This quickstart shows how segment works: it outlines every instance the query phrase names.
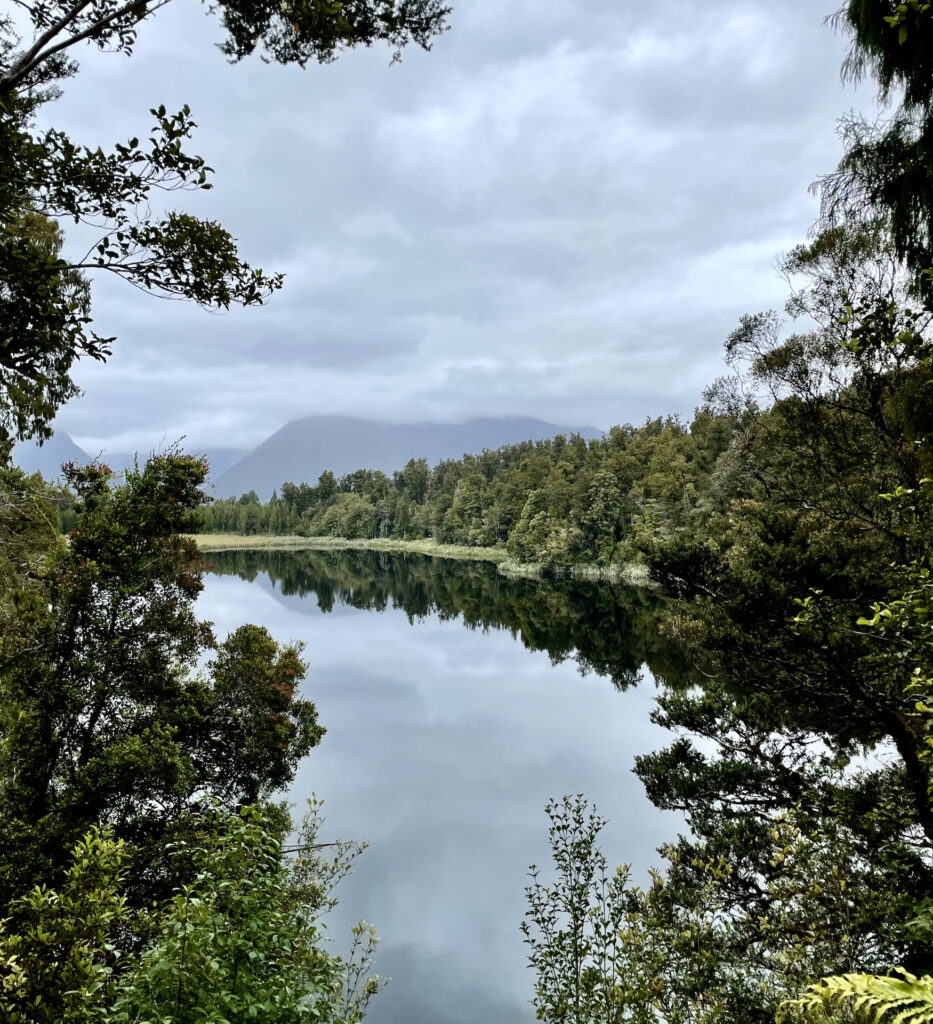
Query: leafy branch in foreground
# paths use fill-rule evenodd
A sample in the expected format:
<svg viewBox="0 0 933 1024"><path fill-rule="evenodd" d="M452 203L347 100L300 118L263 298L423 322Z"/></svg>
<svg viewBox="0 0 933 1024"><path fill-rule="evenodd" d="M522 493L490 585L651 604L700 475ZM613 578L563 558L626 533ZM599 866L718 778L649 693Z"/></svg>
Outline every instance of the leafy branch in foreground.
<svg viewBox="0 0 933 1024"><path fill-rule="evenodd" d="M1 571L15 588L0 608L0 906L38 882L57 885L69 850L92 825L107 824L136 848L130 888L138 904L147 902L169 883L164 848L203 799L213 798L230 807L266 799L289 784L298 762L324 735L314 706L298 690L306 670L299 646L278 645L263 627L244 625L219 642L193 611L202 584L197 549L183 534L196 526L206 466L197 458L171 454L151 459L144 469L128 473L124 487L113 487L107 467L67 468L75 492L75 524L67 547L51 538L44 562L39 563L27 537L20 542L14 528L42 532L41 507L29 513L30 482L12 473L0 477L0 505L6 493L22 520L8 525L0 510L0 528L11 542L9 552L34 559L30 578L18 579L17 565Z"/></svg>
<svg viewBox="0 0 933 1024"><path fill-rule="evenodd" d="M144 143L135 137L109 151L77 145L57 128L34 135L29 127L34 103L15 96L0 101L0 334L0 440L6 437L50 436L49 424L59 406L79 392L69 375L75 360L86 355L102 361L109 355L113 338L101 337L91 330L89 273L106 272L163 297L189 299L206 308L262 304L282 285L282 276L252 268L238 256L236 240L220 224L175 211L153 213L157 194L210 188L210 169L202 158L188 153L183 148L195 125L187 106L175 114L160 106L149 111L155 120ZM97 235L85 255L64 257L59 219L84 224Z"/></svg>
<svg viewBox="0 0 933 1024"><path fill-rule="evenodd" d="M814 187L821 193L823 226L835 226L880 218L889 230L897 252L912 274L914 289L928 301L933 297L933 280L924 274L933 264L933 165L929 158L933 134L933 18L930 4L922 0L898 3L875 0L849 0L832 20L847 30L853 38L853 48L843 67L843 77L857 81L869 73L877 80L884 103L896 99L894 111L874 121L852 116L842 121L840 131L846 151L836 171L821 178Z"/></svg>
<svg viewBox="0 0 933 1024"><path fill-rule="evenodd" d="M865 1020L875 1024L931 1024L933 1020L933 976L916 976L901 968L895 968L895 976L852 974L824 978L810 987L800 998L783 1004L778 1015L778 1022L800 1018L822 1022L838 1019L838 1011L850 1010L857 1020Z"/></svg>
<svg viewBox="0 0 933 1024"><path fill-rule="evenodd" d="M92 830L76 845L66 877L58 890L39 885L13 905L13 917L0 932L0 1011L7 1024L117 1024L128 1021L221 1022L229 1024L358 1024L382 982L369 973L376 935L366 924L356 926L349 960L323 950L318 918L336 902L329 894L360 847L344 843L335 862L310 853L295 863L282 854L283 828L255 807L247 806L235 813L213 808L193 819L188 842L176 843L171 854L188 880L169 898L146 910L134 910L122 894L133 850L106 831ZM320 803L313 803L301 833L314 838L320 825Z"/></svg>
<svg viewBox="0 0 933 1024"><path fill-rule="evenodd" d="M326 63L335 59L339 50L385 42L398 51L412 43L429 49L432 38L445 29L450 8L436 0L292 0L225 0L208 6L209 13L217 13L228 34L220 49L235 62L260 50L264 59L303 67L311 61ZM19 0L33 26L33 39L21 50L11 52L0 76L0 98L29 83L51 66L59 69L67 51L81 42L92 42L98 49L131 54L135 46L138 28L172 0L51 0Z"/></svg>
<svg viewBox="0 0 933 1024"><path fill-rule="evenodd" d="M899 915L904 906L878 883L882 876L863 860L857 838L831 821L821 828L801 813L774 816L768 832L765 870L754 878L761 900L746 899L737 907L735 897L750 882L740 853L722 857L716 849L682 840L661 849L666 868L652 871L646 888L631 885L626 867L610 872L597 840L605 821L580 795L547 804L554 874L547 880L533 866L523 931L536 977L534 1002L539 1020L552 1024L769 1024L784 1001L801 997L813 976L854 970L881 971L904 951ZM865 926L887 909L884 925Z"/></svg>

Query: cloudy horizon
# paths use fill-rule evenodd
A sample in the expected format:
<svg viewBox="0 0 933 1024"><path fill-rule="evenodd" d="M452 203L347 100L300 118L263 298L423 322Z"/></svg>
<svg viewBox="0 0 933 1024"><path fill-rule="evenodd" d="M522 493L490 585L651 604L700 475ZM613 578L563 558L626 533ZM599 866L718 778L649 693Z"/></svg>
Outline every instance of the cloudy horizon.
<svg viewBox="0 0 933 1024"><path fill-rule="evenodd" d="M176 207L222 221L251 263L286 274L285 288L265 307L212 315L188 304L158 300L114 280L94 281L95 330L119 338L107 365L82 363L75 376L86 393L61 410L55 424L88 450L145 450L185 435L194 445L252 447L291 419L308 414L344 414L398 421L462 420L475 416L526 416L600 428L669 413L691 414L707 384L722 372L722 342L743 313L782 306L787 291L775 268L777 255L805 239L818 210L807 185L834 166L841 151L834 127L840 114L873 103L872 90L843 88L838 71L848 43L822 23L829 13L804 0L780 6L719 0L701 7L678 0L659 0L648 9L599 0L505 5L475 0L454 6L450 28L429 54L409 50L394 68L383 49L348 53L333 65L299 70L250 61L230 67L215 47L221 28L201 7L172 4L142 28L134 57L82 51L80 72L44 115L78 141L106 147L149 128L148 107L190 105L198 127L191 147L216 170L214 191L172 197Z"/></svg>

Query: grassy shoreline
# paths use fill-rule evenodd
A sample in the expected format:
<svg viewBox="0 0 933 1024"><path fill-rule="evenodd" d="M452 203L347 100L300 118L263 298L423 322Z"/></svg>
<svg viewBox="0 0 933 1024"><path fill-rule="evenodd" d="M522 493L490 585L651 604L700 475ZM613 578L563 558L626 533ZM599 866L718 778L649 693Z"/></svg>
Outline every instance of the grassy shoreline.
<svg viewBox="0 0 933 1024"><path fill-rule="evenodd" d="M504 548L441 544L432 540L405 540L390 538L357 540L333 537L301 537L293 535L256 535L250 536L234 534L201 534L192 536L202 551L253 550L369 550L393 553L411 553L451 559L482 561L501 563L508 557Z"/></svg>
<svg viewBox="0 0 933 1024"><path fill-rule="evenodd" d="M375 539L351 539L332 537L304 537L288 535L200 534L192 536L202 551L261 550L366 550L393 553L409 553L456 560L490 562L496 564L500 575L516 578L540 578L545 567L537 563L521 563L510 557L504 548L443 544L430 539L404 540L391 538ZM573 579L604 582L639 587L655 587L646 568L636 563L626 563L601 566L586 563L562 568L559 573Z"/></svg>

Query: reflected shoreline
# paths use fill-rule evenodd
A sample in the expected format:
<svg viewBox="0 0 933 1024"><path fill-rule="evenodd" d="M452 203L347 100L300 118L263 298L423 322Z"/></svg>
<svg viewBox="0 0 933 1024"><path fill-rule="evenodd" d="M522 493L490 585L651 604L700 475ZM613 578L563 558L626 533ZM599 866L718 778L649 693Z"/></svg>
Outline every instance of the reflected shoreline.
<svg viewBox="0 0 933 1024"><path fill-rule="evenodd" d="M250 582L263 573L283 596L315 597L318 609L327 614L339 605L380 613L391 607L403 610L412 623L433 615L444 621L459 618L468 629L505 629L531 651L546 651L554 664L573 659L582 671L608 677L620 691L637 684L646 665L656 679L675 686L684 683L690 669L662 634L660 623L666 600L657 593L640 588L607 585L601 582L566 579L514 578L501 575L494 564L450 560L431 556L360 550L245 550L211 552L208 571L218 575L235 575Z"/></svg>

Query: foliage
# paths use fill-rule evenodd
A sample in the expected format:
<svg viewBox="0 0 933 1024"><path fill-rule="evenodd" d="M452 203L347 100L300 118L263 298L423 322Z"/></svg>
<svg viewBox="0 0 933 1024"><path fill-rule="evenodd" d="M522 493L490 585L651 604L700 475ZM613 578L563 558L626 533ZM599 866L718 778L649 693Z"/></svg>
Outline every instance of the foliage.
<svg viewBox="0 0 933 1024"><path fill-rule="evenodd" d="M229 806L262 798L287 784L300 760L323 736L313 704L297 695L305 670L298 647L280 647L259 627L245 625L218 644L207 624L198 622L192 607L202 583L196 548L180 534L195 526L205 466L192 457L170 454L151 459L144 469L128 473L125 485L112 488L107 467L69 468L68 475L77 492L76 524L67 546L55 545L17 594L3 626L0 672L0 742L4 754L0 776L0 890L4 904L36 881L56 884L68 850L92 825L104 823L138 847L131 887L140 901L147 897L134 889L146 878L150 893L165 869L162 847L188 807L210 796ZM194 675L196 661L212 650L215 657Z"/></svg>
<svg viewBox="0 0 933 1024"><path fill-rule="evenodd" d="M690 647L703 647L712 679L706 694L690 699L672 696L662 710L666 723L699 730L729 752L724 763L689 754L687 741L664 757L641 763L645 776L679 764L661 783L674 802L717 799L738 812L747 798L737 780L747 771L751 793L763 786L785 808L810 791L859 818L869 806L899 808L908 792L912 817L933 837L916 734L907 715L911 700L901 663L887 643L857 623L868 607L898 595L905 561L929 562L928 503L920 501L911 513L882 495L916 490L931 468L929 316L912 312L899 295L896 265L885 253L868 258L872 241L842 232L793 254L788 269L810 273L809 284L795 293L791 308L815 317L818 330L782 340L771 317L749 318L729 341L733 358L747 358L748 372L717 391L716 400L735 403L739 426L740 472L734 474L726 506L709 517L692 540L659 547L651 557L656 570L676 591L696 598L694 631L680 634ZM840 792L835 783L808 778L806 748L819 743L843 766L861 749L878 749L890 741L899 756L898 767L853 775ZM810 593L821 612L801 619L799 601ZM759 413L754 389L771 396L773 407ZM896 833L908 827L898 811L890 822Z"/></svg>
<svg viewBox="0 0 933 1024"><path fill-rule="evenodd" d="M884 101L898 97L894 112L873 122L854 116L843 121L840 130L847 150L836 172L822 178L817 184L822 196L823 226L849 224L867 219L880 219L886 224L898 254L912 274L914 288L928 300L932 297L931 280L924 272L933 266L933 208L929 154L933 137L933 22L930 4L920 0L899 3L870 0L850 0L834 20L852 34L853 48L843 69L845 77L857 80L870 72L877 80Z"/></svg>
<svg viewBox="0 0 933 1024"><path fill-rule="evenodd" d="M37 213L10 211L5 218L0 210L0 301L4 313L0 338L0 438L36 436L44 438L50 435L49 423L58 407L79 392L69 376L72 364L80 354L103 360L108 353L109 340L84 333L89 320L90 291L88 281L79 270L67 267L61 259L62 234L55 222ZM37 308L45 311L40 320L36 315Z"/></svg>
<svg viewBox="0 0 933 1024"><path fill-rule="evenodd" d="M779 1020L795 1017L820 1021L832 1019L832 1010L852 1008L856 1019L870 1020L875 1024L893 1020L900 1024L929 1024L933 1019L933 976L918 977L902 969L895 969L898 976L883 976L859 974L850 974L822 979L809 988L800 999L786 1002L782 1007Z"/></svg>
<svg viewBox="0 0 933 1024"><path fill-rule="evenodd" d="M210 187L206 162L183 149L195 125L187 107L173 114L161 106L150 111L153 121L145 143L134 137L110 152L78 145L56 128L35 135L32 123L37 103L54 95L47 92L35 97L0 93L0 165L10 171L0 176L0 303L3 311L0 356L4 385L0 395L0 437L49 437L49 423L59 405L78 392L69 375L76 357L107 358L113 340L91 331L88 273L107 271L141 288L169 296L190 298L206 307L228 307L231 303L258 304L281 285L281 277L252 269L238 257L234 238L218 224L177 212L151 212L159 194ZM84 257L62 258L62 233L50 218L86 223L100 233ZM11 57L10 25L0 24L7 39L0 51Z"/></svg>
<svg viewBox="0 0 933 1024"><path fill-rule="evenodd" d="M901 951L894 927L880 943L878 933L860 929L862 907L881 902L853 847L854 836L830 822L828 829L797 813L772 817L766 840L768 874L757 876L763 900L735 906L735 888L741 886L739 857L726 858L707 847L691 847L684 841L661 849L667 870L653 871L647 888L632 887L625 867L611 873L596 840L605 822L580 795L547 805L555 877L545 881L533 866L523 931L530 949L529 962L536 972L535 1003L538 1019L548 1022L658 1022L692 1024L771 1022L779 1007L804 994L814 974L856 968L876 970Z"/></svg>
<svg viewBox="0 0 933 1024"><path fill-rule="evenodd" d="M529 871L532 883L526 891L529 907L521 929L530 948L529 963L536 973L535 1004L538 1019L551 1022L621 1021L628 1017L629 1006L618 981L629 966L624 959L623 928L626 916L623 899L627 882L627 871L620 867L610 876L604 856L596 850L595 841L604 822L592 811L587 816L585 801L579 796L547 805L553 858L558 877L556 884L544 885L534 864Z"/></svg>
<svg viewBox="0 0 933 1024"><path fill-rule="evenodd" d="M94 828L76 844L61 888L57 892L45 885L38 885L17 902L17 928L10 932L8 921L0 935L0 1008L8 1024L100 1024L108 1019L103 1002L112 988L113 967L121 957L110 940L118 928L128 920L128 907L121 893L128 852L124 843L115 841L110 834Z"/></svg>
<svg viewBox="0 0 933 1024"><path fill-rule="evenodd" d="M221 49L233 60L240 60L259 49L277 63L305 65L310 61L327 62L334 59L339 50L383 41L399 49L412 42L427 48L433 36L443 29L448 9L433 0L355 0L335 3L315 2L285 6L260 0L226 0L210 11L219 15L228 36ZM19 53L10 46L0 81L0 97L29 84L52 68L61 74L63 53L83 41L89 40L100 50L132 54L139 26L153 16L169 0L145 0L141 3L109 3L99 0L73 5L56 0L41 0L27 9L34 33L32 41Z"/></svg>
<svg viewBox="0 0 933 1024"><path fill-rule="evenodd" d="M24 600L23 595L37 590L41 585L41 579L46 561L62 540L58 534L60 523L49 490L36 478L31 478L17 468L11 466L0 458L0 629L14 612L14 595L19 594L18 600Z"/></svg>
<svg viewBox="0 0 933 1024"><path fill-rule="evenodd" d="M576 435L511 445L429 467L425 459L413 460L390 478L380 472L360 470L338 479L326 471L316 485L284 483L265 506L248 494L215 502L204 514L204 532L285 533L367 539L392 536L407 539L432 537L442 543L481 546L504 545L518 561L556 567L590 562L605 566L636 556L649 540L691 529L700 515L716 461L731 439L730 417L699 414L688 428L674 417L648 421L643 427L613 427L603 439L587 441Z"/></svg>
<svg viewBox="0 0 933 1024"><path fill-rule="evenodd" d="M84 42L104 51L132 54L139 28L170 0L86 1L40 0L20 5L32 30L23 43L11 18L0 18L0 365L0 438L48 437L54 411L77 391L69 372L76 357L105 359L113 341L91 331L88 274L109 273L162 296L188 298L208 308L261 304L282 284L282 276L252 268L240 258L234 237L219 223L174 210L160 210L161 195L212 186L207 161L185 150L195 125L187 104L175 113L160 105L150 110L153 122L143 143L138 136L115 144L111 152L73 142L60 128L35 129L35 109L60 95L60 84L78 71L71 54ZM264 59L303 66L310 61L329 62L343 49L383 42L394 47L396 58L409 42L428 48L433 37L444 29L448 9L438 0L315 0L286 4L264 0L226 0L208 9L219 16L227 35L221 49L235 62L259 49ZM83 257L63 257L59 219L89 225L98 235Z"/></svg>
<svg viewBox="0 0 933 1024"><path fill-rule="evenodd" d="M679 840L666 878L679 903L688 904L708 883L690 867L709 860L728 869L716 899L741 937L748 970L780 982L773 999L794 1000L815 976L859 973L880 975L899 962L913 972L929 966L930 937L904 925L933 893L929 683L933 658L930 628L930 492L933 428L930 399L933 364L929 310L917 309L904 295L905 274L884 231L841 227L792 252L784 265L794 289L787 311L816 325L805 333L788 334L774 313L745 318L726 346L736 374L709 391L709 412L729 412L738 428L733 449L720 460L699 528L653 545L648 560L670 589L694 602L667 621L666 632L701 666L705 681L697 689L669 689L660 696L654 720L679 734L666 749L636 759L636 769L656 805L685 813L690 832Z"/></svg>
<svg viewBox="0 0 933 1024"><path fill-rule="evenodd" d="M318 919L335 902L330 892L360 848L342 843L336 860L322 858L311 848L293 862L283 855L280 827L256 807L244 806L236 814L215 808L201 814L192 822L191 841L174 844L172 856L187 879L171 897L149 909L133 910L122 893L128 849L109 834L94 830L77 844L61 891L39 886L16 904L16 925L0 935L1 1007L9 1024L146 1021L290 1024L314 1021L353 1024L361 1020L369 1000L382 983L367 974L375 935L364 924L355 928L354 957L347 961L323 950ZM317 838L320 804L313 804L301 832L303 842ZM137 945L117 948L130 935L136 935Z"/></svg>

